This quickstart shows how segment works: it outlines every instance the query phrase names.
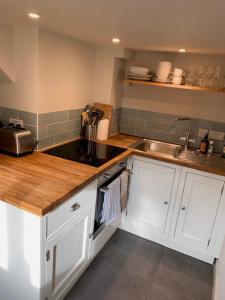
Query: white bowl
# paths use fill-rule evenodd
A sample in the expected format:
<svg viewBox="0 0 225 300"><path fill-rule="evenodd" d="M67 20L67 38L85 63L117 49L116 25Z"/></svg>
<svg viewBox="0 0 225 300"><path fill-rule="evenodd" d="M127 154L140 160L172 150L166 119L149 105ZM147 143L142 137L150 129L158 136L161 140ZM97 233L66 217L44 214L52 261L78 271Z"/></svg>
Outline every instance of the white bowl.
<svg viewBox="0 0 225 300"><path fill-rule="evenodd" d="M166 79L167 79L170 73L171 72L166 71L168 72L163 72L161 73L157 71L156 74L156 75L158 79L163 79L161 80Z"/></svg>
<svg viewBox="0 0 225 300"><path fill-rule="evenodd" d="M170 73L172 65L170 62L160 62L158 65L157 69L157 73L163 74L166 73Z"/></svg>
<svg viewBox="0 0 225 300"><path fill-rule="evenodd" d="M160 75L157 75L156 73L156 78L160 80L164 80L168 79L168 74L167 76L163 75L164 76Z"/></svg>
<svg viewBox="0 0 225 300"><path fill-rule="evenodd" d="M182 84L182 76L173 76L172 80L172 84L178 85Z"/></svg>
<svg viewBox="0 0 225 300"><path fill-rule="evenodd" d="M129 73L132 74L147 75L149 72L149 68L142 67L130 66L129 69Z"/></svg>
<svg viewBox="0 0 225 300"><path fill-rule="evenodd" d="M158 63L158 66L161 67L167 67L171 68L172 64L171 62L166 61L162 61Z"/></svg>
<svg viewBox="0 0 225 300"><path fill-rule="evenodd" d="M174 68L173 75L176 76L182 76L183 72L183 70L178 68Z"/></svg>

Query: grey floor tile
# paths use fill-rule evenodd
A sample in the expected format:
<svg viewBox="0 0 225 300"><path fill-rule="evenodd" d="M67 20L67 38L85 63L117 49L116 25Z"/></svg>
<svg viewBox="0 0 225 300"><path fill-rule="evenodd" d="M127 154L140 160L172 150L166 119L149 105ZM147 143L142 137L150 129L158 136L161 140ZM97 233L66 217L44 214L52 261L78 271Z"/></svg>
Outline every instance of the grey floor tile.
<svg viewBox="0 0 225 300"><path fill-rule="evenodd" d="M185 255L169 249L121 230L117 231L94 260L80 279L67 296L65 300L144 300L211 300L212 286L212 266Z"/></svg>
<svg viewBox="0 0 225 300"><path fill-rule="evenodd" d="M177 271L179 271L193 278L206 284L212 285L213 279L213 266L196 259L173 250L168 248L165 248L163 256L162 255L161 265L164 265Z"/></svg>
<svg viewBox="0 0 225 300"><path fill-rule="evenodd" d="M155 283L165 288L172 290L177 293L187 297L192 298L196 300L212 300L212 282L213 281L209 282L208 278L204 278L199 271L199 278L198 273L195 267L194 268L194 263L198 261L194 260L193 263L185 262L188 256L183 255L184 260L183 263L180 253L177 257L177 265L175 261L175 257L172 258L167 255L167 259L163 258L158 269L157 274L155 278Z"/></svg>
<svg viewBox="0 0 225 300"><path fill-rule="evenodd" d="M193 298L187 297L174 291L167 288L165 288L161 286L154 283L151 290L150 291L147 300L193 300Z"/></svg>

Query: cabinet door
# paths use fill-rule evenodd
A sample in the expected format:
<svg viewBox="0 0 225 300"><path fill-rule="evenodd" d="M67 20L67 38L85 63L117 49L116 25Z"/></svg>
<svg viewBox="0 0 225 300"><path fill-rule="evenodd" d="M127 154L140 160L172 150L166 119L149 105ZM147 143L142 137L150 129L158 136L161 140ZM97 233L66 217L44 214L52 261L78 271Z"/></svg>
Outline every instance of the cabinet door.
<svg viewBox="0 0 225 300"><path fill-rule="evenodd" d="M85 212L65 226L57 235L57 236L50 241L47 246L46 253L47 255L46 274L48 290L48 299L55 299L70 282L80 275L89 261L90 255L91 240L89 237L93 230L94 218L94 206L90 206Z"/></svg>
<svg viewBox="0 0 225 300"><path fill-rule="evenodd" d="M223 188L224 181L200 175L187 172L183 189L175 235L175 239L180 243L197 250L206 251L210 242L210 238L213 228L219 205Z"/></svg>
<svg viewBox="0 0 225 300"><path fill-rule="evenodd" d="M175 169L171 167L163 166L145 161L134 160L133 165L133 175L131 176L130 189L130 195L128 205L127 217L129 221L141 230L143 229L146 232L160 234L164 233L171 197L175 173Z"/></svg>

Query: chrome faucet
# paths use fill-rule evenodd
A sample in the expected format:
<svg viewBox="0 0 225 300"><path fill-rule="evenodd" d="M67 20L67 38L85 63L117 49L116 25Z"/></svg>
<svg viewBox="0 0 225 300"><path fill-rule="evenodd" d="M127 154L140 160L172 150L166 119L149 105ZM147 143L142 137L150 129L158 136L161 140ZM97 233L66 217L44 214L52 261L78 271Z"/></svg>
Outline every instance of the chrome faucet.
<svg viewBox="0 0 225 300"><path fill-rule="evenodd" d="M174 120L175 127L176 125L176 123L182 121L180 122L184 121L188 121L188 127L187 132L186 132L184 137L180 137L180 141L184 141L185 142L184 147L185 152L189 147L189 142L194 143L195 141L195 139L190 139L191 128L192 122L191 118L185 117L179 117Z"/></svg>

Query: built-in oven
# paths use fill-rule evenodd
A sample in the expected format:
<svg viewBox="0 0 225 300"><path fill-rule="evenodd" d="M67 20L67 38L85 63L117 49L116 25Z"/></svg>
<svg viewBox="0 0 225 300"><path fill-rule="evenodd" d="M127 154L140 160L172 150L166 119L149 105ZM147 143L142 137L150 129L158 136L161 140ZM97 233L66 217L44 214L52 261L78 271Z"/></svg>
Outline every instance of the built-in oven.
<svg viewBox="0 0 225 300"><path fill-rule="evenodd" d="M92 257L96 256L98 252L102 249L105 244L119 226L121 221L121 213L113 221L108 224L102 221L102 214L105 196L105 192L106 193L110 184L117 179L126 168L127 164L127 160L126 159L108 170L102 175L98 179L98 188L97 193L96 206L93 237L92 250Z"/></svg>

